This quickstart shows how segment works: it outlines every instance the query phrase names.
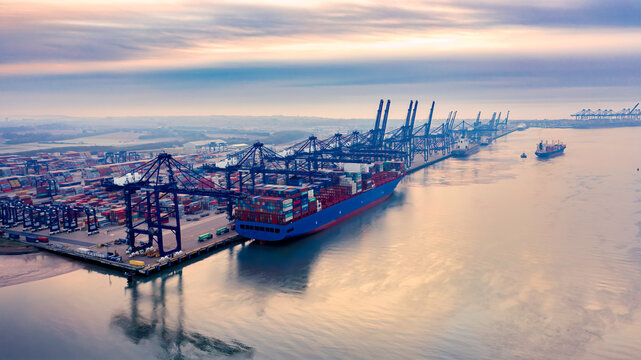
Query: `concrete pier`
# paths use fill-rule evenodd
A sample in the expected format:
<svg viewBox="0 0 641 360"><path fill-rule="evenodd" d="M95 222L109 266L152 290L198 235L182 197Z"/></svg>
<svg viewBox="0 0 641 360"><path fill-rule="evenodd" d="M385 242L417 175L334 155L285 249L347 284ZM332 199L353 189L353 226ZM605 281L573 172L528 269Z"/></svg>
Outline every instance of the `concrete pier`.
<svg viewBox="0 0 641 360"><path fill-rule="evenodd" d="M111 225L100 228L99 233L89 236L86 231L79 231L68 233L49 234L48 230L33 232L25 231L21 225L6 229L0 230L0 234L14 239L46 251L70 257L78 260L96 263L107 267L129 273L133 273L145 276L158 272L216 250L222 249L237 243L251 240L238 235L236 231L232 230L225 214L216 214L211 209L198 215L188 215L181 218L182 250L167 257L159 257L156 252L151 251L147 254L132 256L126 253L127 245L120 240L126 238L125 227L121 225ZM411 166L406 172L410 174L451 157L449 152L438 151L431 154L426 162L421 154L416 154ZM165 249L175 248L175 243L171 243L175 236L169 231L164 231L163 236ZM213 238L202 241L197 240L200 234L211 233ZM227 226L231 231L220 235L215 235L216 230ZM512 129L493 136L493 140L507 135L516 129ZM107 255L115 256L123 257L121 261L108 260ZM143 263L139 265L130 264L131 259ZM37 237L46 238L46 241L36 241Z"/></svg>
<svg viewBox="0 0 641 360"><path fill-rule="evenodd" d="M215 230L229 225L225 214L214 215L212 210L210 215L205 217L195 216L189 216L182 219L184 223L181 225L182 237L182 251L164 259L154 254L150 256L143 255L133 256L126 254L127 245L117 241L125 238L125 228L121 226L108 226L100 229L100 233L93 235L88 235L86 231L80 231L50 235L48 231L30 232L24 231L21 226L2 230L6 236L43 250L81 260L100 264L115 269L145 275L153 273L215 250L240 242L249 240L240 236L232 230L221 235L215 235ZM103 257L110 253L122 256L122 261L113 261ZM198 236L205 233L213 233L213 238L198 242ZM27 241L27 237L34 239L40 236L47 238L46 242ZM145 265L139 266L130 264L130 260L142 261ZM173 239L171 232L164 232L165 241ZM176 245L169 243L165 245L170 248ZM185 222L186 218L193 219Z"/></svg>

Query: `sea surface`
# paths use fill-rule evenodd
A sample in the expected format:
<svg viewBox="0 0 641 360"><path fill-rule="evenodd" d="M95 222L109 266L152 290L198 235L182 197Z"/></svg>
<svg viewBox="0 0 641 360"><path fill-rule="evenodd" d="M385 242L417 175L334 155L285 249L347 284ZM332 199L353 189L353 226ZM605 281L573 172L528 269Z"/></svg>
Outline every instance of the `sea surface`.
<svg viewBox="0 0 641 360"><path fill-rule="evenodd" d="M631 128L578 130L564 129L530 129L508 135L466 159L448 159L405 178L388 201L327 231L281 246L263 246L253 243L240 244L181 267L131 284L114 272L47 254L0 257L0 359L422 359L639 359L641 355L641 176L641 127ZM569 144L563 156L541 161L532 154L539 139L560 139Z"/></svg>

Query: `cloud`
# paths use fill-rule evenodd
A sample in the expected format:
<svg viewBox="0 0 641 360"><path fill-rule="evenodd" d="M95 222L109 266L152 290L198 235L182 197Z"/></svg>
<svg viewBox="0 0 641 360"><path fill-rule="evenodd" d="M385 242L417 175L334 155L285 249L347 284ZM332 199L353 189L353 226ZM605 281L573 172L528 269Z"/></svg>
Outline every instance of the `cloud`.
<svg viewBox="0 0 641 360"><path fill-rule="evenodd" d="M436 15L426 15L403 9L383 6L356 6L340 7L324 6L317 8L290 8L279 6L254 5L250 6L208 3L193 3L189 6L164 10L135 7L127 11L103 9L81 8L74 12L50 11L46 8L27 15L12 14L10 8L0 16L0 46L0 63L38 62L53 60L81 61L88 60L120 60L171 51L190 50L204 45L234 48L236 42L248 39L315 36L334 37L364 32L382 32L391 29L398 31L412 27L424 27L440 25Z"/></svg>
<svg viewBox="0 0 641 360"><path fill-rule="evenodd" d="M641 83L641 55L612 57L604 56L587 58L566 55L546 58L515 56L509 57L472 57L452 59L405 59L401 58L358 62L311 63L303 64L260 64L224 67L210 67L123 73L102 73L23 76L6 76L0 86L1 91L34 91L38 89L81 89L86 87L114 89L120 86L127 88L131 86L167 90L221 88L238 85L247 86L266 84L275 88L358 86L396 86L418 84L464 83L468 86L522 88L554 88L624 86L633 86Z"/></svg>
<svg viewBox="0 0 641 360"><path fill-rule="evenodd" d="M382 1L348 2L331 2L306 6L265 5L261 3L235 3L212 1L196 1L156 6L134 1L127 5L60 5L56 2L43 2L36 8L8 4L0 8L0 64L97 61L148 60L171 56L174 62L180 62L181 57L188 59L198 53L204 57L212 53L211 60L222 61L225 54L244 53L254 48L257 42L274 47L296 43L317 44L322 51L334 44L339 48L345 44L387 43L410 38L455 38L463 34L490 33L497 27L517 25L538 28L561 28L594 27L623 28L640 25L641 2L634 0L619 0L604 2L587 0L553 3L544 1L534 4L509 1L411 1L393 7ZM436 52L440 51L439 43L431 44Z"/></svg>
<svg viewBox="0 0 641 360"><path fill-rule="evenodd" d="M124 113L135 107L139 113L173 105L177 114L183 109L208 111L208 99L216 98L216 109L230 114L242 108L238 104L257 103L265 109L277 109L280 104L293 111L324 116L331 112L349 113L354 108L382 96L412 96L423 93L439 94L455 101L539 101L564 99L631 98L639 95L641 51L641 3L637 0L598 1L594 0L541 0L536 2L509 0L408 0L395 5L379 0L324 1L164 1L122 0L67 1L33 0L29 3L9 0L0 3L0 108L13 112L46 111L50 109L85 109ZM314 99L345 103L339 108L322 108Z"/></svg>
<svg viewBox="0 0 641 360"><path fill-rule="evenodd" d="M458 6L474 8L477 12L477 18L486 19L487 24L502 25L521 25L543 27L575 28L580 27L613 27L618 28L641 27L641 3L637 0L612 0L608 1L588 0L575 1L536 2L478 1L457 1Z"/></svg>

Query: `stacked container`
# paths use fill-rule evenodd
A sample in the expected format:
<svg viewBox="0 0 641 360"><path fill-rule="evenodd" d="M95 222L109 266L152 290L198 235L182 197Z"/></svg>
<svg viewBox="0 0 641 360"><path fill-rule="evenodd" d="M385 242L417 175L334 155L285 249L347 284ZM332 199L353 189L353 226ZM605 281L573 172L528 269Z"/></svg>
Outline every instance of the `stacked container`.
<svg viewBox="0 0 641 360"><path fill-rule="evenodd" d="M260 194L240 200L238 206L236 214L240 220L269 223L274 224L285 224L319 211L313 189L307 187L295 186L272 185L256 186L255 193Z"/></svg>

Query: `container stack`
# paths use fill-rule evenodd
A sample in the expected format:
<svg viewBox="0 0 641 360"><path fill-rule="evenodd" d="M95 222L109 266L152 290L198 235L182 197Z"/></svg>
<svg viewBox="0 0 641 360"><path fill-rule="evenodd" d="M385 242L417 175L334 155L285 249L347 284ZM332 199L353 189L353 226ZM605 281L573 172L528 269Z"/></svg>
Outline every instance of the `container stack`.
<svg viewBox="0 0 641 360"><path fill-rule="evenodd" d="M73 176L70 171L64 170L58 170L56 171L50 171L49 173L52 178L59 184L73 181Z"/></svg>
<svg viewBox="0 0 641 360"><path fill-rule="evenodd" d="M0 191L7 193L8 192L16 191L25 190L33 188L36 184L36 176L12 176L8 177L0 178Z"/></svg>
<svg viewBox="0 0 641 360"><path fill-rule="evenodd" d="M339 181L339 185L346 188L346 192L350 195L355 195L362 191L362 176L360 172L349 172L344 174L346 175L341 175Z"/></svg>
<svg viewBox="0 0 641 360"><path fill-rule="evenodd" d="M141 160L139 161L134 161L115 164L103 165L99 165L91 167L83 168L82 173L82 179L97 179L107 177L115 176L119 176L127 173L141 165L147 161Z"/></svg>
<svg viewBox="0 0 641 360"><path fill-rule="evenodd" d="M34 205L33 204L32 196L26 193L26 191L22 191L17 193L16 194L24 204L30 205Z"/></svg>
<svg viewBox="0 0 641 360"><path fill-rule="evenodd" d="M297 186L273 185L265 185L255 187L255 193L260 194L240 200L238 206L236 216L241 220L277 224L285 224L309 215L318 211L317 199L314 196L314 190L307 187Z"/></svg>
<svg viewBox="0 0 641 360"><path fill-rule="evenodd" d="M371 174L371 179L373 183L373 186L379 186L384 184L397 178L403 174L404 170L404 166L403 162L393 161L386 161L381 163L376 166Z"/></svg>
<svg viewBox="0 0 641 360"><path fill-rule="evenodd" d="M237 214L238 219L246 221L280 224L286 224L291 221L295 221L346 200L362 192L398 178L403 175L404 167L403 162L393 161L387 161L371 164L344 164L344 170L337 170L327 171L327 177L317 178L307 186L302 186L302 178L287 178L287 184L296 184L296 186L270 185L257 186L254 192L258 195L241 200L238 205ZM271 175L264 179L270 183L281 180Z"/></svg>
<svg viewBox="0 0 641 360"><path fill-rule="evenodd" d="M5 179L0 179L0 190L2 190L4 192L10 192L12 191L11 184L10 184L8 179L4 178Z"/></svg>
<svg viewBox="0 0 641 360"><path fill-rule="evenodd" d="M241 220L267 223L274 224L285 224L289 222L293 219L293 214L292 199L264 196L253 196L240 200L236 213L237 218Z"/></svg>

